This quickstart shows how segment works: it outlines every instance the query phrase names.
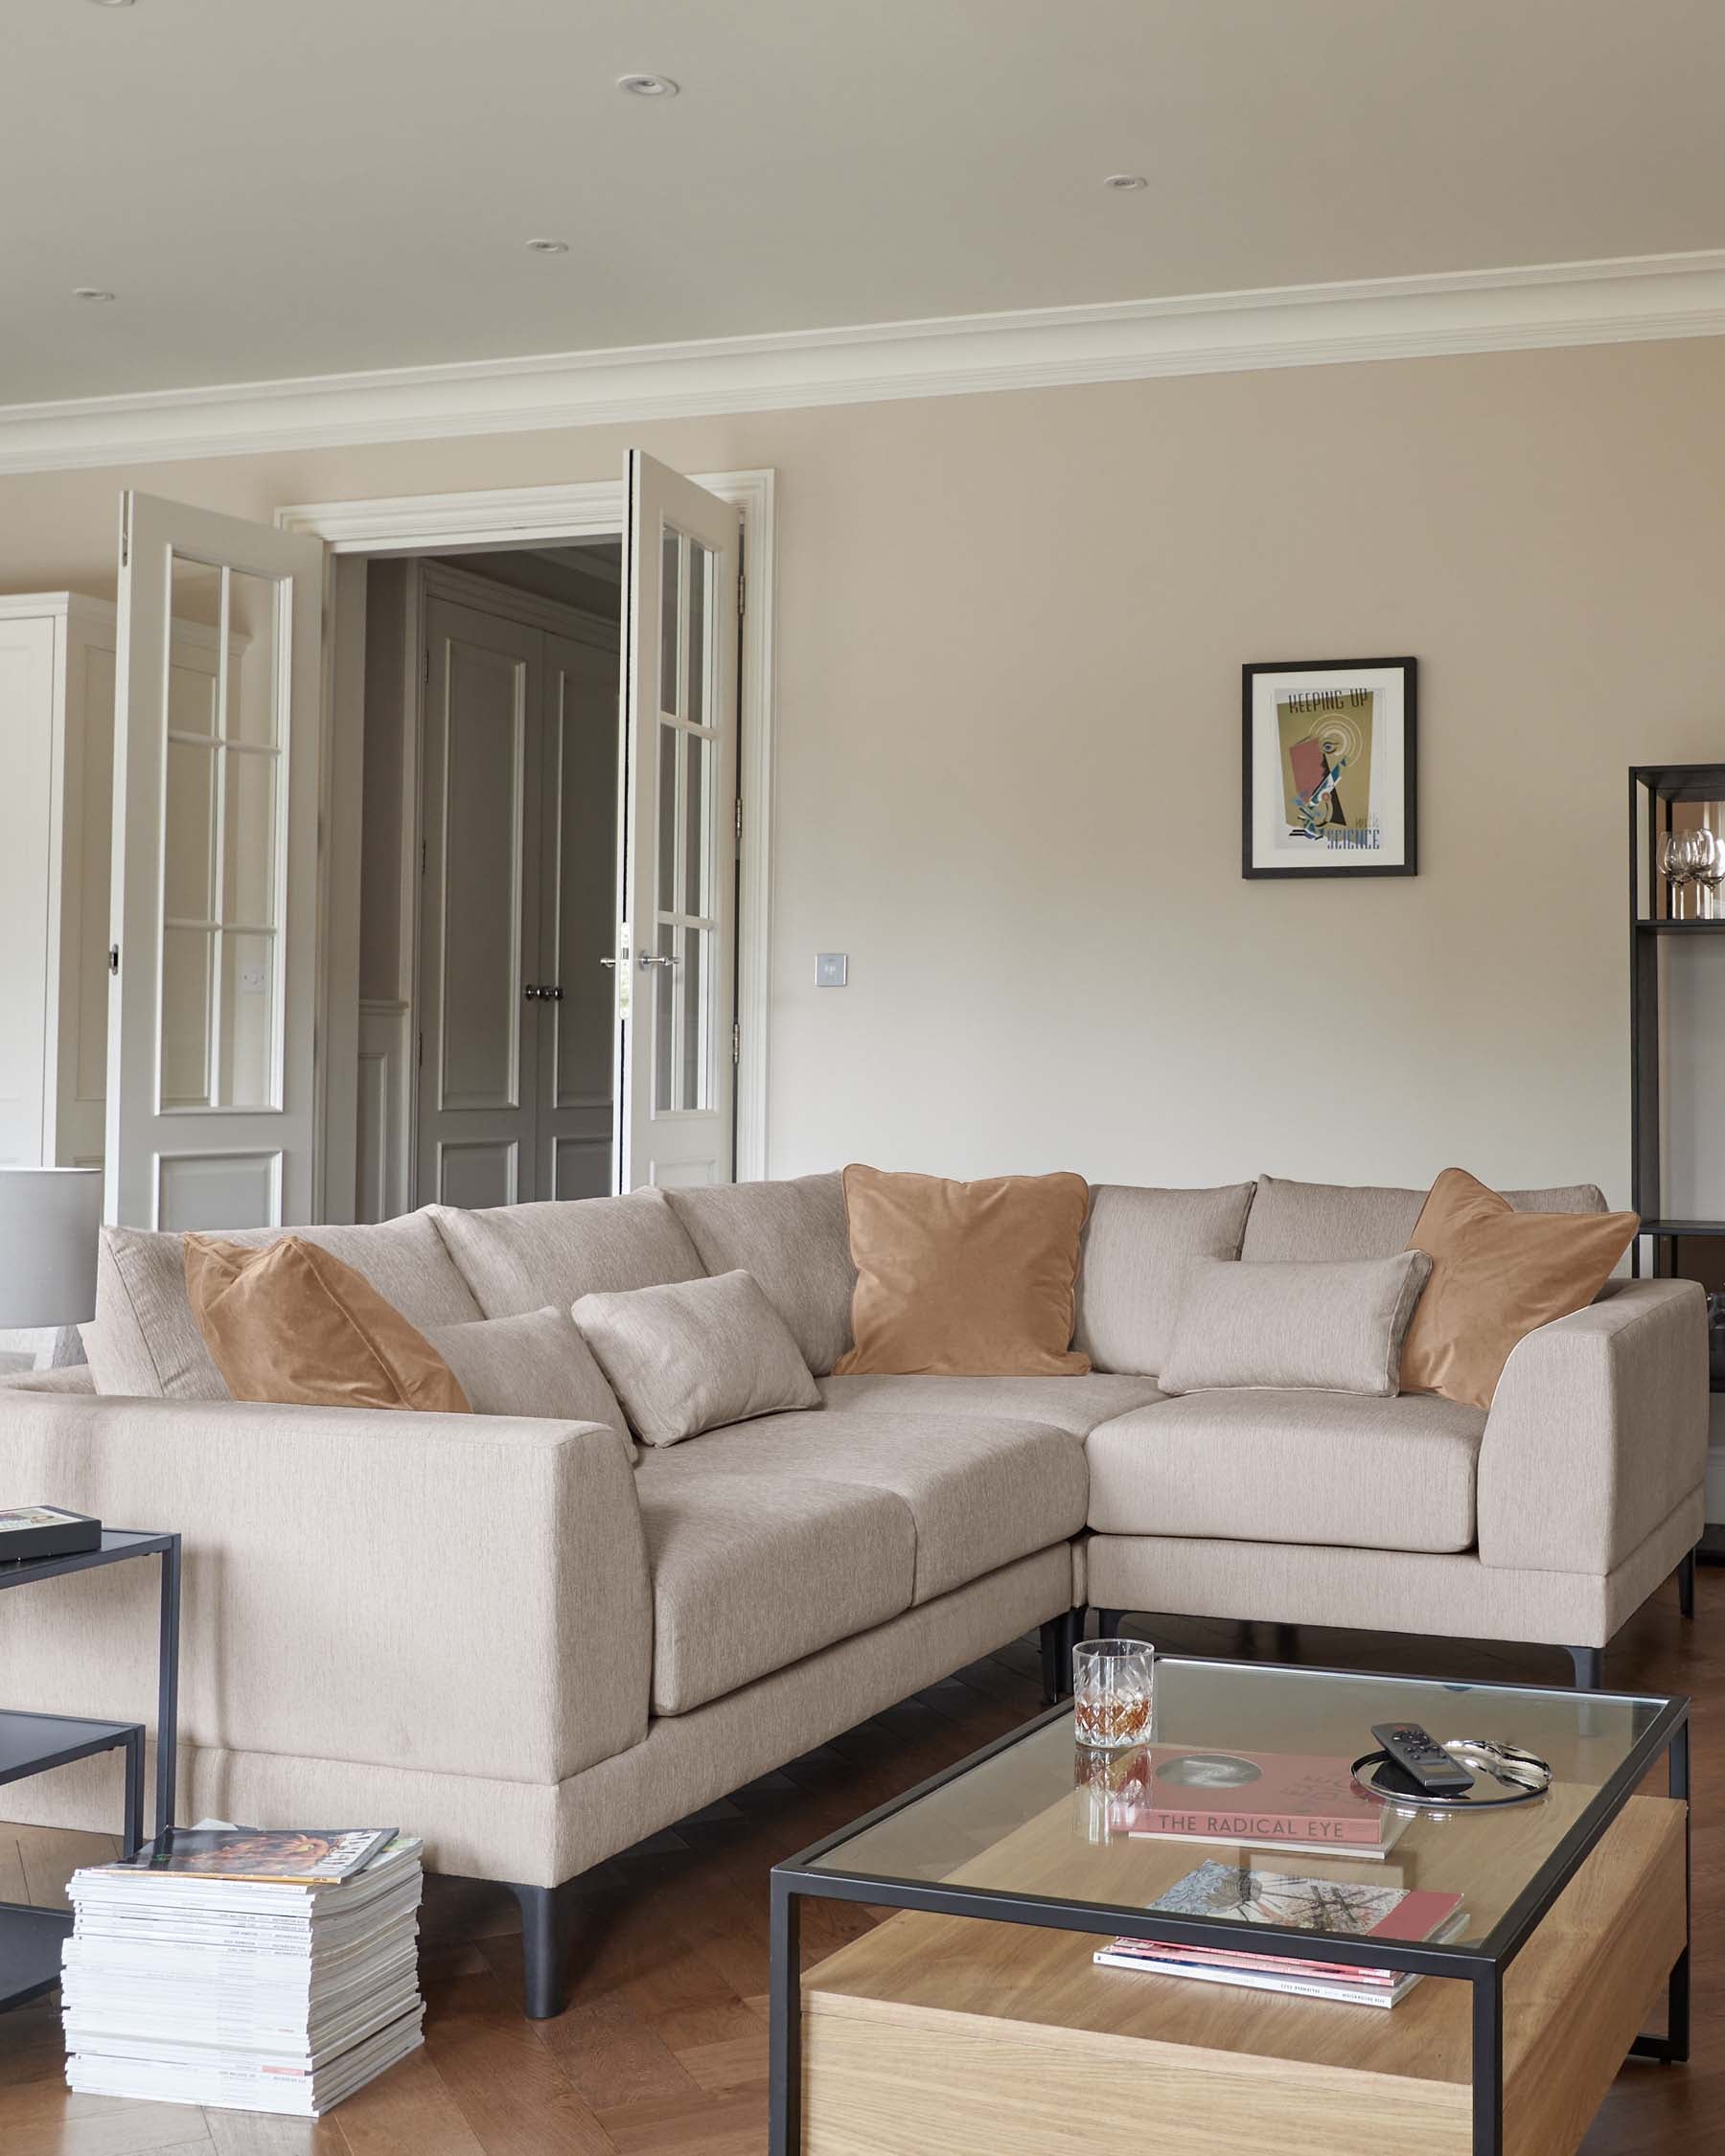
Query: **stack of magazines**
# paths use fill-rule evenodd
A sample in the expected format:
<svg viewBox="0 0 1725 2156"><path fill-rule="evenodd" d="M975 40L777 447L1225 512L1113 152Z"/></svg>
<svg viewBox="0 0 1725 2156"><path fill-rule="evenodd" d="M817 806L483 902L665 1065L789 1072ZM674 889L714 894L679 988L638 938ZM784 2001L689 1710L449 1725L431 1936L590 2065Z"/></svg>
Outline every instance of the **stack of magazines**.
<svg viewBox="0 0 1725 2156"><path fill-rule="evenodd" d="M78 1870L68 1885L76 1924L64 1949L62 1993L69 2086L79 2092L317 2117L419 2046L424 2009L418 1987L417 1917L421 1890L420 1842L386 1828L263 1833L207 1822L194 1829L172 1829L127 1861Z"/></svg>
<svg viewBox="0 0 1725 2156"><path fill-rule="evenodd" d="M1150 1907L1156 1912L1227 1918L1247 1925L1274 1925L1336 1938L1391 1942L1445 1941L1463 1930L1466 1921L1460 1894L1287 1874L1209 1862L1197 1868ZM1117 1938L1092 1957L1101 1965L1383 2007L1394 2007L1420 1979L1393 1968L1360 1968L1323 1960L1320 1936L1311 1956L1250 1954L1231 1949L1225 1941L1212 1945Z"/></svg>

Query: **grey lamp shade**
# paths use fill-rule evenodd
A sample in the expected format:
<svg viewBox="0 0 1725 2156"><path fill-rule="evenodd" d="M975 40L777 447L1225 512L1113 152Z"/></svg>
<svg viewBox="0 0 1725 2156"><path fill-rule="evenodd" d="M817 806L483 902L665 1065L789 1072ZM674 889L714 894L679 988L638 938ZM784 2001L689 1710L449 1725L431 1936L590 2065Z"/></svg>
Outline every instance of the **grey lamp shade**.
<svg viewBox="0 0 1725 2156"><path fill-rule="evenodd" d="M0 1165L0 1327L11 1329L66 1326L89 1320L94 1316L104 1177L101 1168L54 1168Z"/></svg>

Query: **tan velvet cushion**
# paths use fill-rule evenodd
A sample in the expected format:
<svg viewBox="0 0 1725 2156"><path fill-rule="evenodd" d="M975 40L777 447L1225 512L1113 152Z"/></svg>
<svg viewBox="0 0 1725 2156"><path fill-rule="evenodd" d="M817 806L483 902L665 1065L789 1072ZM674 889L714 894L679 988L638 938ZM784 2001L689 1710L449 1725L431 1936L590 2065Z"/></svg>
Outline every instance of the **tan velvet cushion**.
<svg viewBox="0 0 1725 2156"><path fill-rule="evenodd" d="M1233 1388L1313 1389L1388 1397L1397 1394L1404 1337L1431 1271L1431 1260L1416 1249L1384 1258L1340 1262L1244 1263L1201 1258L1189 1260L1184 1296L1159 1384L1168 1395Z"/></svg>
<svg viewBox="0 0 1725 2156"><path fill-rule="evenodd" d="M1587 1214L1523 1212L1463 1170L1451 1167L1436 1179L1410 1239L1410 1248L1424 1250L1433 1258L1433 1272L1402 1345L1402 1388L1434 1392L1454 1401L1488 1409L1509 1353L1529 1332L1585 1308L1599 1292L1637 1231L1638 1216L1632 1212Z"/></svg>
<svg viewBox="0 0 1725 2156"><path fill-rule="evenodd" d="M356 1270L295 1234L286 1236L261 1250L189 1233L183 1241L187 1302L222 1378L234 1399L294 1405L390 1409L466 1413L470 1406L449 1366L426 1339Z"/></svg>
<svg viewBox="0 0 1725 2156"><path fill-rule="evenodd" d="M819 1392L791 1332L749 1273L739 1270L710 1277L584 1296L573 1305L572 1317L644 1444L672 1445L714 1427L790 1410L819 1407Z"/></svg>
<svg viewBox="0 0 1725 2156"><path fill-rule="evenodd" d="M1082 1375L1091 1368L1088 1355L1070 1350L1080 1240L1089 1207L1089 1185L1074 1173L1001 1178L964 1182L913 1174L892 1174L853 1163L843 1173L851 1251L859 1275L851 1311L854 1346L834 1365L834 1375L1028 1376Z"/></svg>

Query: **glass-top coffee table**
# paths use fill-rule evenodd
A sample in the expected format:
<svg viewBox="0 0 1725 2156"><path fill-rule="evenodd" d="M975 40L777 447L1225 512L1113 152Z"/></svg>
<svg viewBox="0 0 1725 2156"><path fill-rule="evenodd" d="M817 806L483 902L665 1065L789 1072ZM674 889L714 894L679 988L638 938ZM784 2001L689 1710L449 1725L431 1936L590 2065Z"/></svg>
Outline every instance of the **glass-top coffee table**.
<svg viewBox="0 0 1725 2156"><path fill-rule="evenodd" d="M1092 2156L1116 2134L1155 2132L1159 2145L1325 2156L1403 2146L1435 2156L1574 2150L1626 2053L1681 2062L1689 2038L1688 1699L1404 1679L1165 1656L1157 1661L1154 1742L1208 1754L1353 1760L1373 1749L1371 1724L1418 1721L1438 1738L1506 1742L1551 1764L1551 1791L1530 1801L1470 1815L1408 1815L1384 1857L1291 1854L1265 1844L1147 1839L1128 1832L1131 1758L1075 1748L1070 1707L1058 1709L783 1864L771 1872L771 2148L774 2156L842 2156L925 2145L946 2156ZM1148 1906L1204 1861L1460 1894L1460 1928L1443 1939L1386 1944L1339 1931L1148 1912ZM1389 2009L1093 1965L1096 1934L1201 1945L1417 1974L1427 1980ZM798 1979L800 1904L812 1896L855 1901L902 1912ZM1669 1797L1636 1794L1663 1755ZM1666 2032L1644 2033L1665 1993Z"/></svg>

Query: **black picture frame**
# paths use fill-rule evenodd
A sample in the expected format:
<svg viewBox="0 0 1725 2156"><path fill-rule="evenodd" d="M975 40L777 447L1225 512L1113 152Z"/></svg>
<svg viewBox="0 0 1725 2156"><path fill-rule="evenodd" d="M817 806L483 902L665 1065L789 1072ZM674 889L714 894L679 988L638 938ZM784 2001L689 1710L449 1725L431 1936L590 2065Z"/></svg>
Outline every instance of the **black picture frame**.
<svg viewBox="0 0 1725 2156"><path fill-rule="evenodd" d="M1405 656L1248 663L1242 669L1242 874L1245 879L1300 881L1311 879L1415 876L1418 872L1417 785L1417 659ZM1278 865L1259 860L1254 853L1254 699L1256 683L1262 677L1329 675L1351 672L1398 673L1401 677L1402 785L1401 789L1402 860L1389 863L1368 860L1326 860L1309 866Z"/></svg>

